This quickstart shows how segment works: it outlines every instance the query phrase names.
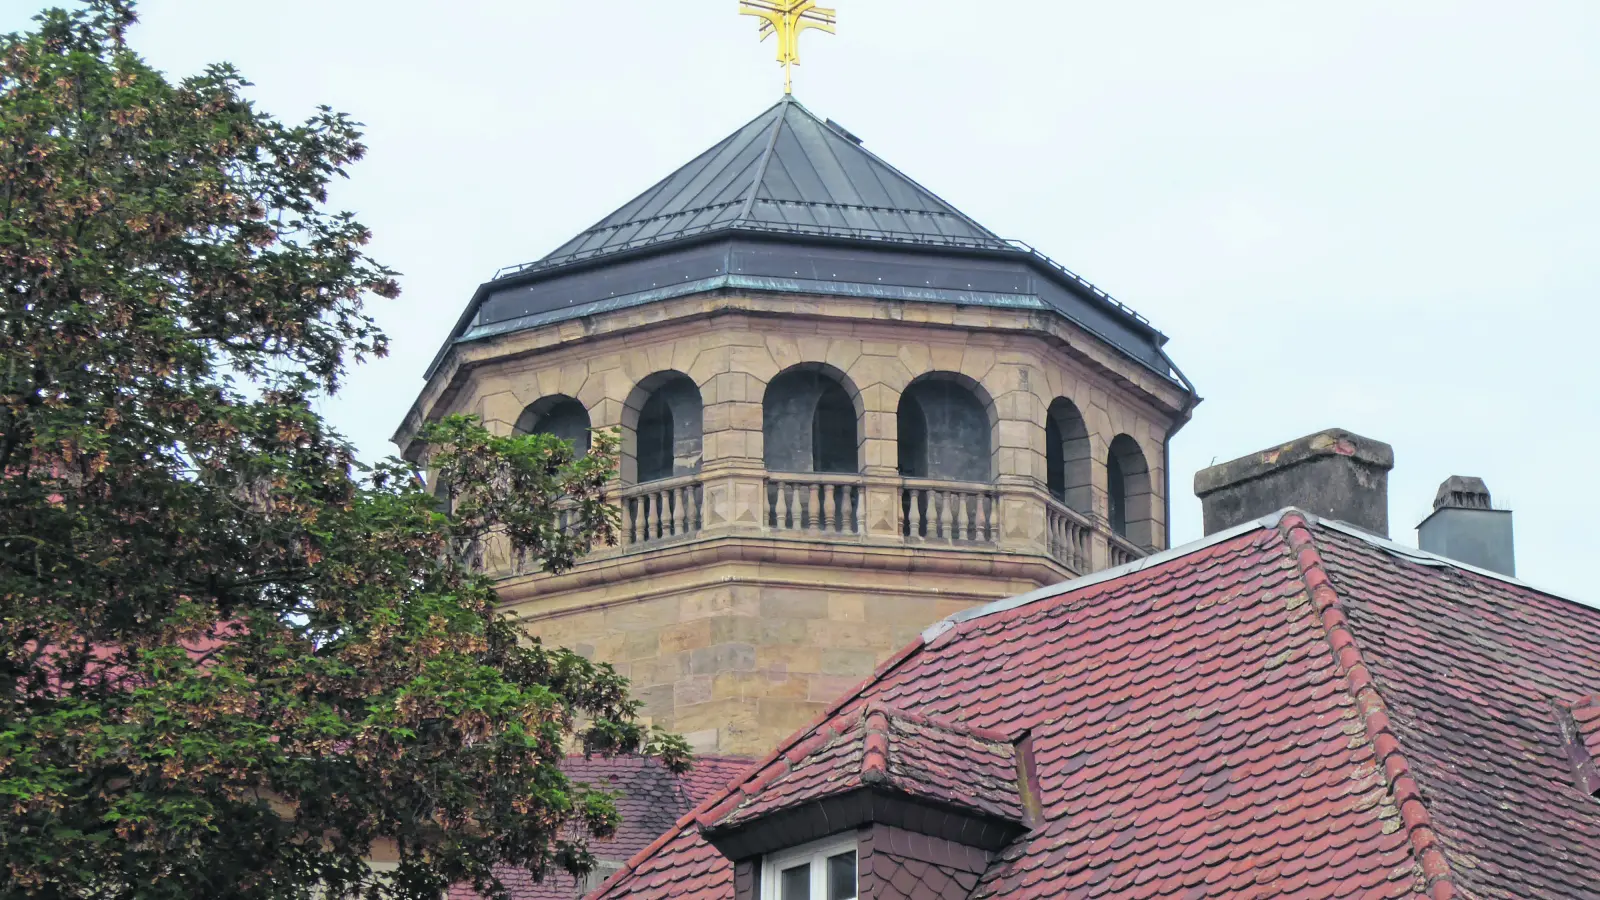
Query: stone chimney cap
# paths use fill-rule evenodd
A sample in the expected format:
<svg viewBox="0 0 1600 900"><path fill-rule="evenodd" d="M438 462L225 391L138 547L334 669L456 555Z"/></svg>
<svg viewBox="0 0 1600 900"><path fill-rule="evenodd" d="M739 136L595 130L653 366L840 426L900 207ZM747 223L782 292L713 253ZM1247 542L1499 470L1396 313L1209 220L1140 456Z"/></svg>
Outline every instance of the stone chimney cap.
<svg viewBox="0 0 1600 900"><path fill-rule="evenodd" d="M1433 505L1435 510L1450 508L1492 510L1493 506L1490 492L1483 479L1469 476L1451 476L1440 485Z"/></svg>
<svg viewBox="0 0 1600 900"><path fill-rule="evenodd" d="M1195 492L1202 498L1221 489L1265 476L1297 464L1320 457L1337 456L1351 458L1386 472L1394 467L1394 452L1390 445L1340 429L1329 429L1273 448L1248 455L1232 461L1214 466L1197 473L1195 480Z"/></svg>

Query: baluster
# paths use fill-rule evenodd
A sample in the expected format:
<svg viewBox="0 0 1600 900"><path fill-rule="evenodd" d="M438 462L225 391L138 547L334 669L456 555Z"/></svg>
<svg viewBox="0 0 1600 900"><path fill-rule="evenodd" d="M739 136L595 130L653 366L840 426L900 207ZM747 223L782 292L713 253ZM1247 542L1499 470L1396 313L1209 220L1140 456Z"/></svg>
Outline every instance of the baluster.
<svg viewBox="0 0 1600 900"><path fill-rule="evenodd" d="M778 497L777 527L782 530L788 530L790 526L790 519L792 508L792 486L787 483L780 483Z"/></svg>
<svg viewBox="0 0 1600 900"><path fill-rule="evenodd" d="M854 526L854 533L860 535L865 533L865 521L866 493L863 486L851 486L849 490L852 500L852 519Z"/></svg>
<svg viewBox="0 0 1600 900"><path fill-rule="evenodd" d="M658 540L665 536L664 522L665 504L665 498L660 490L651 492L653 511L652 519L653 523L653 538Z"/></svg>
<svg viewBox="0 0 1600 900"><path fill-rule="evenodd" d="M687 526L687 496L688 488L686 486L673 489L674 499L676 507L674 517L674 533L679 536L685 535Z"/></svg>
<svg viewBox="0 0 1600 900"><path fill-rule="evenodd" d="M830 531L832 519L836 517L836 501L833 497L833 491L831 485L819 484L817 488L818 496L818 531L825 534ZM830 515L830 506L835 507L833 515Z"/></svg>
<svg viewBox="0 0 1600 900"><path fill-rule="evenodd" d="M948 502L948 493L940 490L929 490L930 519L929 536L944 539L948 537L946 526L946 513Z"/></svg>
<svg viewBox="0 0 1600 900"><path fill-rule="evenodd" d="M686 519L688 533L697 533L701 528L701 522L702 516L701 512L702 498L701 493L702 487L698 482L689 486L686 490L686 499L689 505L689 512Z"/></svg>
<svg viewBox="0 0 1600 900"><path fill-rule="evenodd" d="M627 502L627 522L625 531L627 543L631 545L638 542L637 534L639 503L638 498L630 498Z"/></svg>

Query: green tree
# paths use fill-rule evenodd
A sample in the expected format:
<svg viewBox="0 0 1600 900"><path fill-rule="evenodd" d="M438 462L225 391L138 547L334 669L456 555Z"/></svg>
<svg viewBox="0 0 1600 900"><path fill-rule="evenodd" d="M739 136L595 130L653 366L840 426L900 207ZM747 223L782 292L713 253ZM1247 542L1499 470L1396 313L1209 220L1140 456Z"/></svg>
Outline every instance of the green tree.
<svg viewBox="0 0 1600 900"><path fill-rule="evenodd" d="M615 540L615 515L602 492L615 467L616 441L602 434L585 458L550 437L494 437L470 419L446 419L427 431L448 502L424 492L414 469L397 461L366 469L311 406L336 388L348 364L386 349L362 302L398 293L391 273L365 255L368 232L350 216L326 210L326 186L364 153L356 124L326 109L302 125L286 125L252 108L240 75L225 65L172 84L126 46L132 0L90 0L79 11L45 11L32 32L0 37L0 674L0 896L50 898L430 898L460 879L501 895L492 866L582 872L590 862L583 841L616 825L610 797L567 783L555 764L575 741L596 754L655 752L682 766L683 743L642 729L622 678L563 650L544 648L496 614L492 585L461 562L479 545L500 540L558 570L595 542ZM376 880L362 860L376 844L399 849L400 871Z"/></svg>

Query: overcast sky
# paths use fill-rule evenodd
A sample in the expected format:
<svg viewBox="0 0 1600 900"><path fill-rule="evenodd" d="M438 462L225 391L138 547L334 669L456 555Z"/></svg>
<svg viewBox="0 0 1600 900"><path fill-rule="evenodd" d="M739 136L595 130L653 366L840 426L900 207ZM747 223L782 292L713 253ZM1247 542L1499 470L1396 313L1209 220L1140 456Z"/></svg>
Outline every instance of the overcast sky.
<svg viewBox="0 0 1600 900"><path fill-rule="evenodd" d="M1590 578L1600 497L1600 370L1590 337L1600 321L1600 3L1588 0L1362 0L1332 4L1271 0L971 3L967 0L839 0L840 35L807 34L796 93L815 113L838 120L885 158L995 231L1033 244L1146 315L1172 339L1168 349L1207 399L1173 447L1174 540L1200 537L1200 511L1191 489L1195 470L1332 425L1393 443L1392 534L1410 544L1440 481L1450 474L1480 475L1516 517L1519 575L1534 584L1600 603ZM323 411L371 457L393 452L387 441L422 385L421 374L477 285L502 266L537 259L767 108L781 93L781 73L732 0L143 0L134 46L173 77L225 59L243 69L264 109L295 119L326 103L366 123L371 153L334 197L375 231L374 255L403 272L404 297L375 309L393 340L393 356L359 370ZM0 30L23 28L40 0L2 0Z"/></svg>

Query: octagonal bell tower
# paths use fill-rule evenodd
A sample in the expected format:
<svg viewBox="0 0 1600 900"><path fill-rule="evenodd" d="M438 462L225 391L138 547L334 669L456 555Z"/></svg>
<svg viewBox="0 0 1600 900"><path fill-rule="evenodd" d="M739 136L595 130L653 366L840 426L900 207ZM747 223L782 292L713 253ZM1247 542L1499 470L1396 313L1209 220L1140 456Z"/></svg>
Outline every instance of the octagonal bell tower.
<svg viewBox="0 0 1600 900"><path fill-rule="evenodd" d="M1162 349L1166 339L1139 315L1024 244L1003 240L866 150L855 136L787 98L551 255L482 285L427 374L427 384L394 440L415 460L419 425L447 414L474 413L503 433L545 431L584 443L590 429L619 429L625 458L614 495L622 510L623 541L558 577L521 569L503 553L488 554L507 608L546 640L614 664L629 677L654 722L684 734L703 752L762 754L936 621L965 608L1131 561L1167 545L1167 446L1198 398Z"/></svg>

